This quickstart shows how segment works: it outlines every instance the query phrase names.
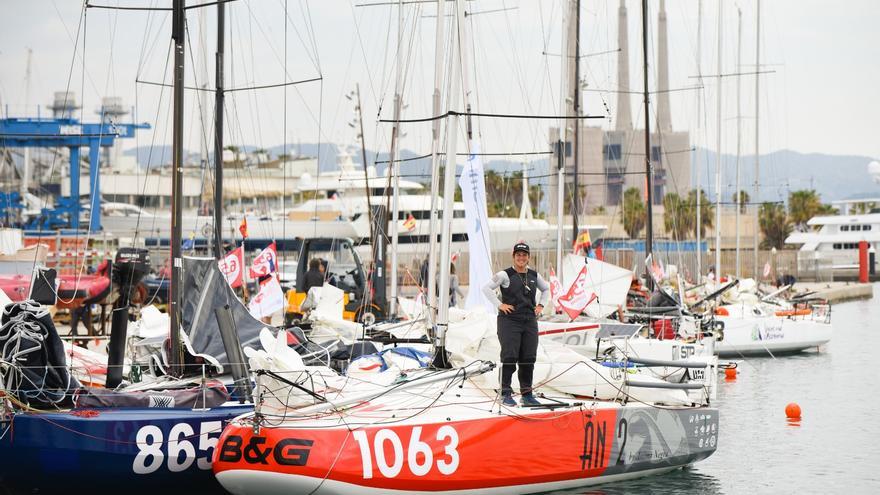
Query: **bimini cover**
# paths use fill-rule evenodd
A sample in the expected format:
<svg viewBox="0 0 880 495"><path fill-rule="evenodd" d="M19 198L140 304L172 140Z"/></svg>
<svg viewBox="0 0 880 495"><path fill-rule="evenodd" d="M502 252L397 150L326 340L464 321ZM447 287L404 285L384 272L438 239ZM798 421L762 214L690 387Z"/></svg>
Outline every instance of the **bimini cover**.
<svg viewBox="0 0 880 495"><path fill-rule="evenodd" d="M221 272L215 259L211 258L184 257L182 305L182 327L191 342L193 350L200 354L206 354L215 358L226 368L230 363L223 342L215 314L215 309L229 305L240 343L244 346L258 347L260 330L266 325L254 318L229 286Z"/></svg>

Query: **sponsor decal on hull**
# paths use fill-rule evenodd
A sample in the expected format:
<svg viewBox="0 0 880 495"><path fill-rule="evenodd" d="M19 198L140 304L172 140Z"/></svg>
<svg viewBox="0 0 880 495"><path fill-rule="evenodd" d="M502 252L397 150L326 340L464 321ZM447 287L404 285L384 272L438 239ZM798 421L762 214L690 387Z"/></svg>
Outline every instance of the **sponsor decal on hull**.
<svg viewBox="0 0 880 495"><path fill-rule="evenodd" d="M785 338L785 333L783 329L783 324L781 320L774 319L769 321L763 321L756 323L752 330L752 334L751 336L753 341L762 341L781 340Z"/></svg>
<svg viewBox="0 0 880 495"><path fill-rule="evenodd" d="M689 409L673 410L648 407L627 407L593 411L582 409L527 414L522 417L506 416L442 423L370 426L356 429L263 427L256 435L251 424L231 424L221 437L213 468L221 482L225 471L251 470L290 475L290 487L302 486L316 479L327 479L358 486L406 491L457 491L594 478L685 465L709 456L717 445L718 413L713 409ZM260 487L256 484L243 492L260 493ZM236 486L242 488L240 478Z"/></svg>

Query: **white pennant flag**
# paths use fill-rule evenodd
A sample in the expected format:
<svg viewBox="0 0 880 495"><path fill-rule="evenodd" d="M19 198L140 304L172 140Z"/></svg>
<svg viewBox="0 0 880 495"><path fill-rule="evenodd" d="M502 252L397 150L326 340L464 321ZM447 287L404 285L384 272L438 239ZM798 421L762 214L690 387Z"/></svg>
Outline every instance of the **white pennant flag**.
<svg viewBox="0 0 880 495"><path fill-rule="evenodd" d="M551 266L550 271L550 278L549 280L551 296L551 301L554 306L554 312L557 313L561 312L563 309L562 305L559 303L559 299L562 295L562 287L561 283L556 274L553 268Z"/></svg>
<svg viewBox="0 0 880 495"><path fill-rule="evenodd" d="M250 302L248 308L251 314L257 318L262 318L271 316L284 308L284 296L283 291L277 279L274 276L261 283L259 292Z"/></svg>
<svg viewBox="0 0 880 495"><path fill-rule="evenodd" d="M490 314L494 314L495 308L484 296L481 289L492 277L490 254L491 250L488 226L488 220L485 185L483 166L479 155L480 147L478 143L471 141L470 154L459 179L459 185L462 191L462 200L464 204L468 238L469 262L469 289L465 303L465 308L470 309L480 306L484 307Z"/></svg>

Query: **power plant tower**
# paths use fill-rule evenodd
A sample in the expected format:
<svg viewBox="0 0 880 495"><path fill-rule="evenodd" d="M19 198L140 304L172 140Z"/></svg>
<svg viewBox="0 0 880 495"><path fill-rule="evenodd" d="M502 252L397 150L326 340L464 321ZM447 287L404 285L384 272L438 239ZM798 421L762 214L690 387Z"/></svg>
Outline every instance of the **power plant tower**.
<svg viewBox="0 0 880 495"><path fill-rule="evenodd" d="M615 124L615 130L622 131L633 130L631 103L629 81L629 71L627 13L627 9L625 4L625 0L620 0L618 30L618 45L619 49L618 56L617 79L618 90L617 105L617 114Z"/></svg>
<svg viewBox="0 0 880 495"><path fill-rule="evenodd" d="M53 113L53 118L73 118L75 110L77 110L82 107L77 105L75 92L65 91L58 91L54 93L53 104L48 107Z"/></svg>
<svg viewBox="0 0 880 495"><path fill-rule="evenodd" d="M669 95L668 54L667 29L667 19L665 7L665 0L660 0L660 9L658 15L657 42L657 116L657 133L662 134L672 132L672 127L670 110Z"/></svg>
<svg viewBox="0 0 880 495"><path fill-rule="evenodd" d="M107 132L111 132L110 126L120 123L121 117L129 113L124 107L122 103L122 98L118 97L103 97L101 105L97 112L101 119L102 123L108 126ZM119 159L121 152L121 140L115 140L113 147L106 147L102 148L102 156L101 160L104 166L112 167L119 164Z"/></svg>

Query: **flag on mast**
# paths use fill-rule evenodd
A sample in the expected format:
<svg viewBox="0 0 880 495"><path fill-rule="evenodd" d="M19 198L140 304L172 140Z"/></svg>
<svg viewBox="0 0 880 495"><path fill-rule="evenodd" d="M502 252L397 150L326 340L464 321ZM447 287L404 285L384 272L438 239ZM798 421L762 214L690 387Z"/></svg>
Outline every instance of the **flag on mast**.
<svg viewBox="0 0 880 495"><path fill-rule="evenodd" d="M558 301L565 313L573 320L579 316L589 305L597 299L597 295L593 292L588 292L586 288L587 282L587 267L584 266L565 295L559 298Z"/></svg>
<svg viewBox="0 0 880 495"><path fill-rule="evenodd" d="M415 230L416 226L416 220L414 216L410 213L409 213L406 220L403 223L403 229L409 232L411 232Z"/></svg>
<svg viewBox="0 0 880 495"><path fill-rule="evenodd" d="M493 274L490 260L491 245L488 227L488 219L484 172L483 166L480 156L480 144L472 140L470 144L470 154L459 179L458 184L461 189L465 212L465 221L468 238L469 264L469 288L464 308L471 309L478 307L482 307L493 315L496 310L479 289L489 282ZM454 160L449 160L449 166L454 166Z"/></svg>
<svg viewBox="0 0 880 495"><path fill-rule="evenodd" d="M239 229L243 239L247 239L248 237L248 228L247 221L246 217L243 217Z"/></svg>
<svg viewBox="0 0 880 495"><path fill-rule="evenodd" d="M261 251L252 261L250 269L250 276L257 279L276 272L277 270L277 253L276 242L274 241Z"/></svg>
<svg viewBox="0 0 880 495"><path fill-rule="evenodd" d="M231 288L236 288L242 285L243 281L243 251L242 247L239 247L228 253L222 260L218 260L218 265L221 272L225 277Z"/></svg>
<svg viewBox="0 0 880 495"><path fill-rule="evenodd" d="M562 311L563 309L559 302L559 299L562 295L562 287L561 283L556 274L553 268L551 266L549 279L550 285L551 301L553 304L554 312L558 313Z"/></svg>

